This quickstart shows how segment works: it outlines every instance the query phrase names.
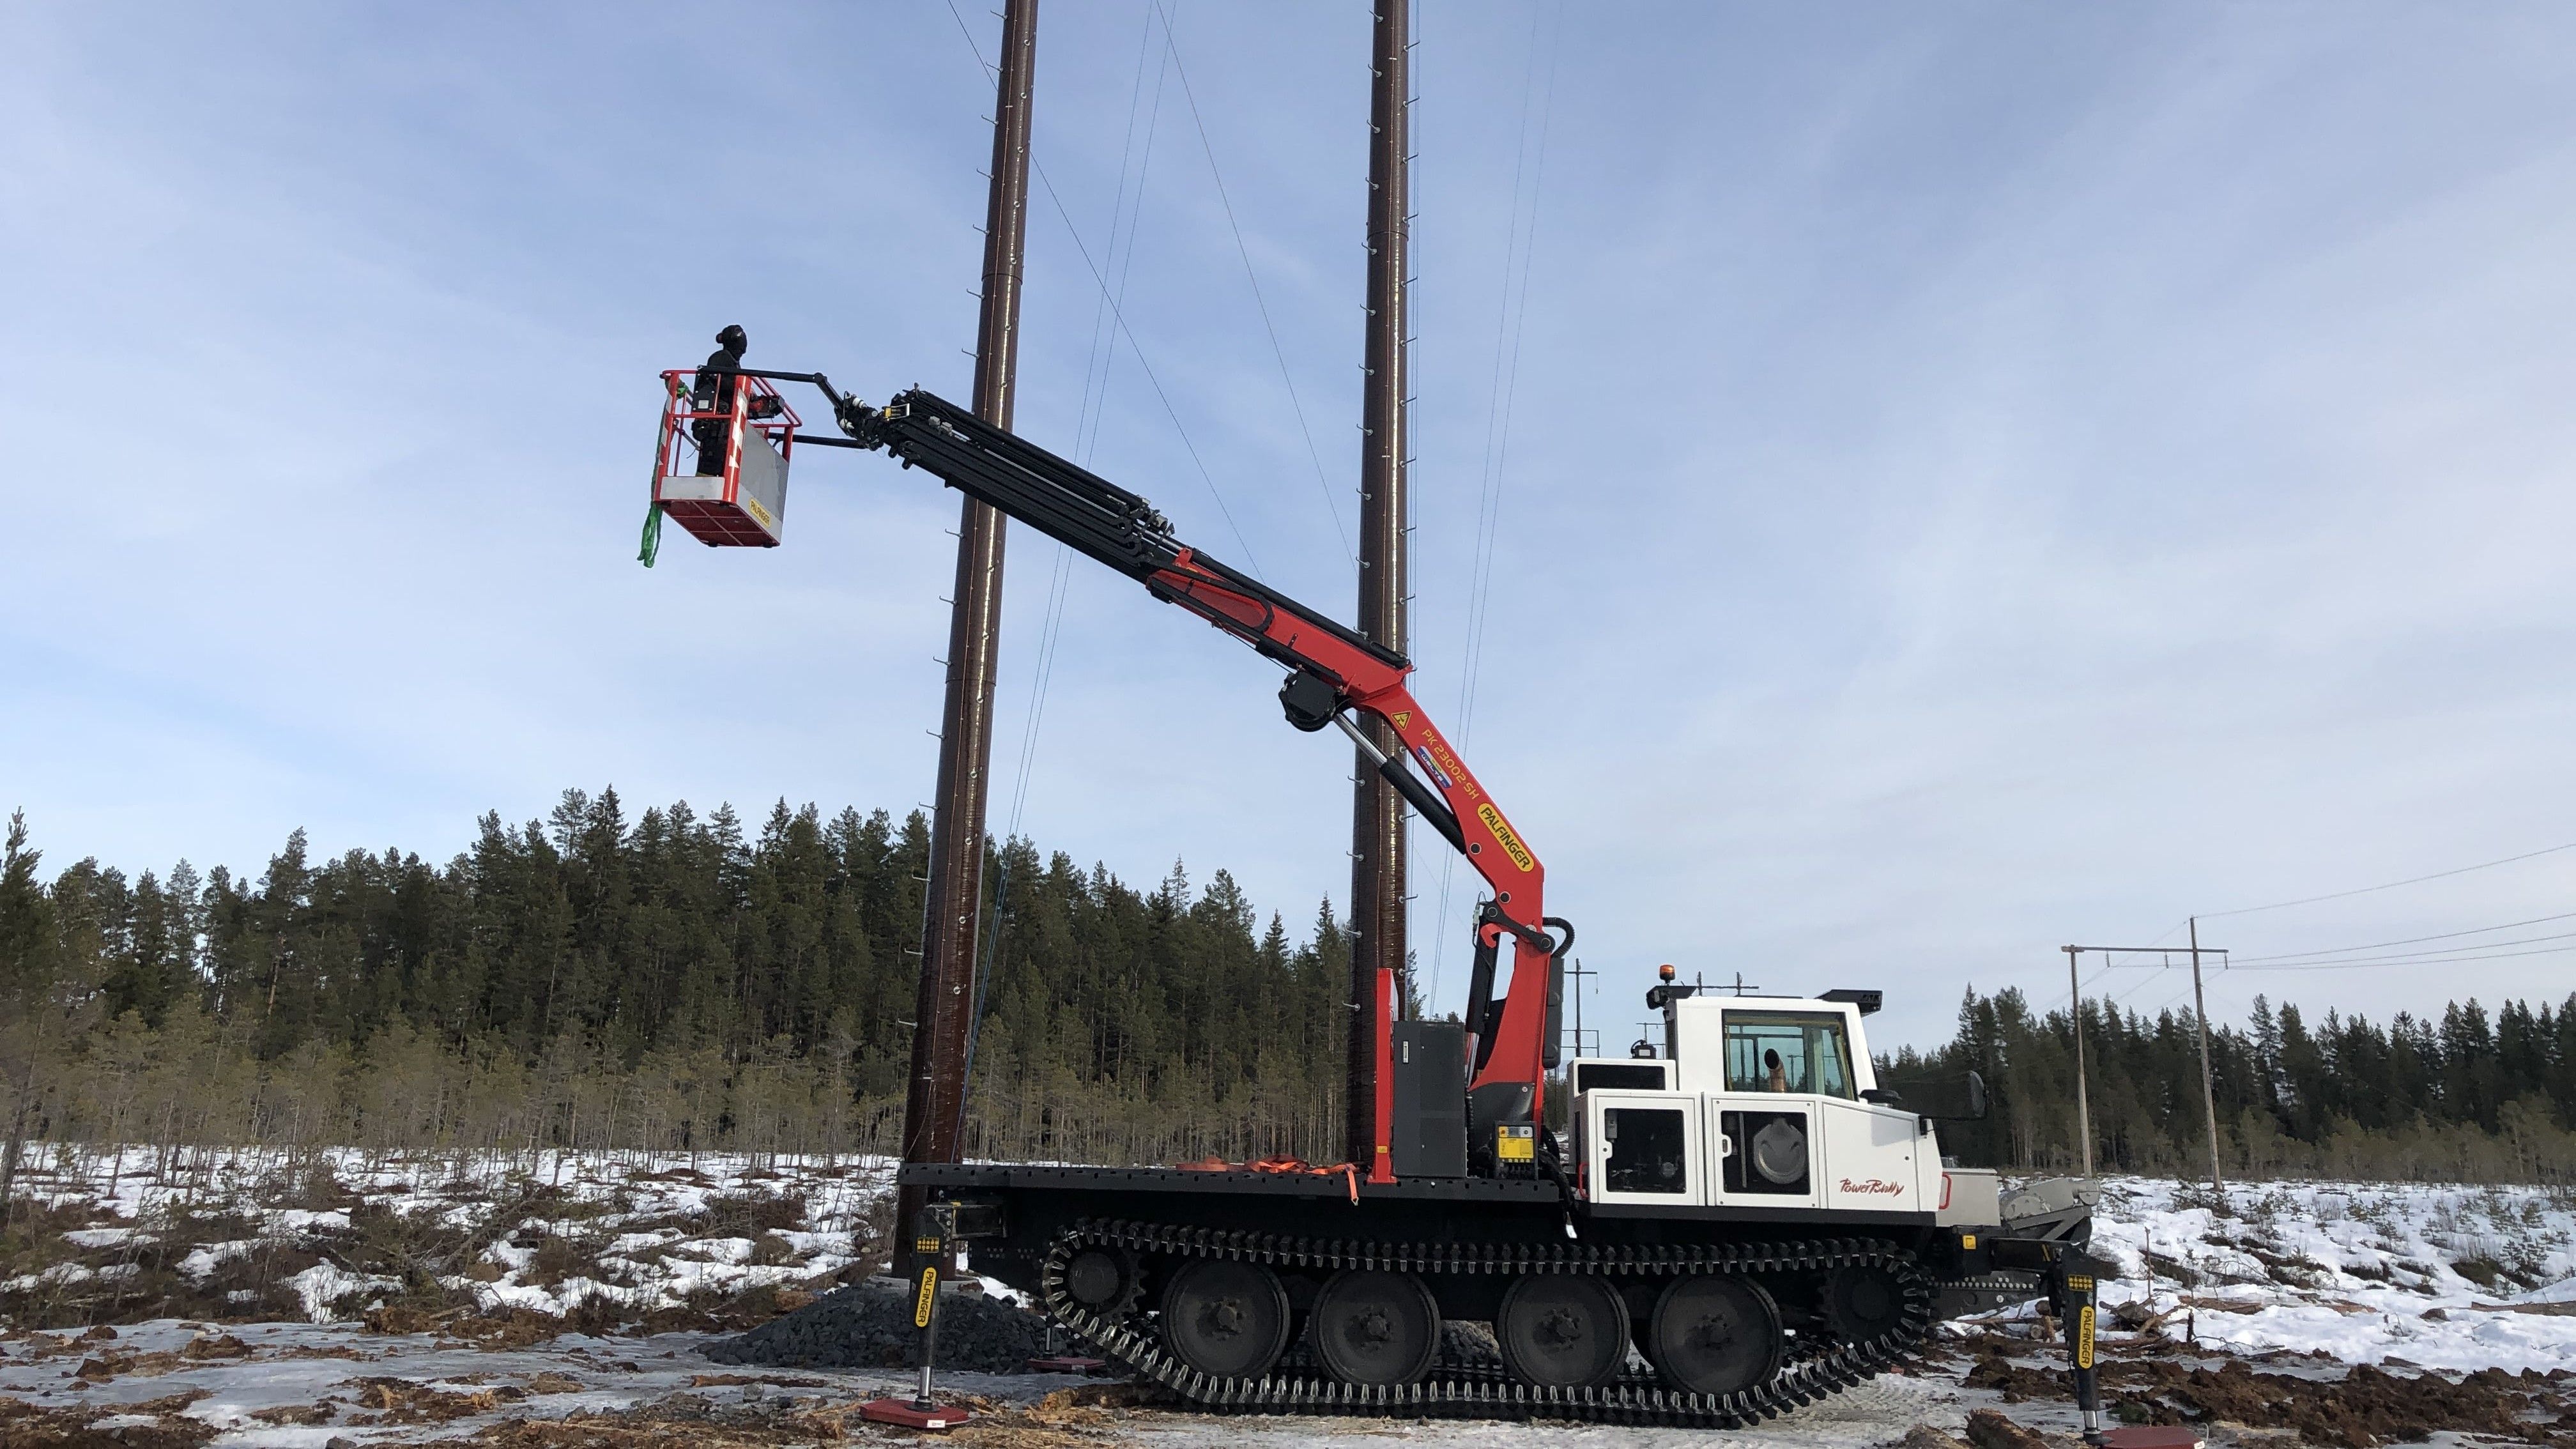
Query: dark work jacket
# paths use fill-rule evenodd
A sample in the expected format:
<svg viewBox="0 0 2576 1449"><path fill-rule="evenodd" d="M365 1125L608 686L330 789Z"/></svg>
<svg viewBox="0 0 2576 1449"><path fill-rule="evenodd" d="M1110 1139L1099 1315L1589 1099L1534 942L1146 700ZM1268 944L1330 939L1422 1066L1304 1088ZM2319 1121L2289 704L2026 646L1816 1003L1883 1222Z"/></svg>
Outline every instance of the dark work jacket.
<svg viewBox="0 0 2576 1449"><path fill-rule="evenodd" d="M700 411L715 410L728 412L731 408L738 379L728 369L740 369L744 354L729 347L719 347L707 360L693 380L692 399L694 407Z"/></svg>

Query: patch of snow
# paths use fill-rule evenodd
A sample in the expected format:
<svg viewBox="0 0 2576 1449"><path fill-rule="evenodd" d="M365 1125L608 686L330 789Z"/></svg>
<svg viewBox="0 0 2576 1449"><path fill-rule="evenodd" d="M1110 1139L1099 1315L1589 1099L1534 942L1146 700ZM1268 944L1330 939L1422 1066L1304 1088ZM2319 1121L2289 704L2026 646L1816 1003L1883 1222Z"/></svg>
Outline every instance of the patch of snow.
<svg viewBox="0 0 2576 1449"><path fill-rule="evenodd" d="M2156 1331L2174 1340L2190 1337L2249 1353L2275 1349L2320 1350L2348 1363L2380 1363L2392 1357L2437 1369L2576 1370L2576 1316L2497 1311L2510 1295L2540 1304L2576 1298L2576 1211L2541 1190L2341 1183L2235 1184L2220 1198L2202 1187L2162 1181L2107 1178L2094 1226L2093 1249L2120 1264L2120 1280L2104 1283L2103 1303L2155 1315ZM2527 1291L2507 1274L2553 1286Z"/></svg>
<svg viewBox="0 0 2576 1449"><path fill-rule="evenodd" d="M213 1274L223 1263L232 1259L247 1256L257 1245L253 1240L229 1240L202 1246L192 1251L182 1259L178 1265L180 1271L189 1277L201 1280Z"/></svg>
<svg viewBox="0 0 2576 1449"><path fill-rule="evenodd" d="M151 1235L129 1227L102 1228L73 1230L62 1234L64 1240L80 1247L92 1249L106 1249L137 1241L153 1241Z"/></svg>
<svg viewBox="0 0 2576 1449"><path fill-rule="evenodd" d="M351 1273L330 1262L322 1262L286 1279L286 1284L298 1294L308 1318L315 1323L328 1323L335 1317L330 1306L342 1297L355 1293L370 1293L394 1290L402 1286L398 1278Z"/></svg>

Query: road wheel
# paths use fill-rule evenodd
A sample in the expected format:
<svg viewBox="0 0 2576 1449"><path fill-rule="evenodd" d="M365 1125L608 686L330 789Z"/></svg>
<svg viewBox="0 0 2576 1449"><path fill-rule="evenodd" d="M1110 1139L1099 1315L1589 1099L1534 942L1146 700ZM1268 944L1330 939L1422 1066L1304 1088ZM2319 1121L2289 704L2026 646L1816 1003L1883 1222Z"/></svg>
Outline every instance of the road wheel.
<svg viewBox="0 0 2576 1449"><path fill-rule="evenodd" d="M1187 1366L1218 1378L1256 1377L1268 1370L1287 1345L1290 1316L1285 1293L1275 1274L1259 1265L1231 1261L1193 1260L1172 1275L1162 1297L1161 1332L1166 1347Z"/></svg>
<svg viewBox="0 0 2576 1449"><path fill-rule="evenodd" d="M1629 1315L1620 1294L1606 1279L1578 1274L1540 1274L1522 1278L1506 1292L1495 1325L1497 1343L1507 1368L1516 1378L1533 1384L1555 1387L1596 1386L1614 1379L1625 1361L1629 1337Z"/></svg>
<svg viewBox="0 0 2576 1449"><path fill-rule="evenodd" d="M1667 1386L1683 1392L1712 1395L1734 1394L1766 1381L1776 1370L1784 1341L1775 1302L1759 1285L1739 1277L1692 1275L1675 1279L1659 1296L1650 1318L1644 1350Z"/></svg>
<svg viewBox="0 0 2576 1449"><path fill-rule="evenodd" d="M1419 1278L1403 1272L1341 1271L1325 1283L1310 1312L1312 1342L1329 1371L1346 1382L1369 1385L1411 1384L1420 1380L1431 1368L1439 1349L1441 1320L1434 1298Z"/></svg>
<svg viewBox="0 0 2576 1449"><path fill-rule="evenodd" d="M1065 1268L1065 1287L1070 1297L1080 1306L1115 1322L1123 1321L1135 1307L1141 1284L1135 1259L1123 1248L1113 1245L1095 1245L1075 1253Z"/></svg>
<svg viewBox="0 0 2576 1449"><path fill-rule="evenodd" d="M1896 1330L1903 1320L1904 1292L1895 1275L1885 1268L1874 1266L1847 1266L1833 1271L1824 1284L1822 1308L1827 1324L1837 1336L1849 1343L1868 1343Z"/></svg>

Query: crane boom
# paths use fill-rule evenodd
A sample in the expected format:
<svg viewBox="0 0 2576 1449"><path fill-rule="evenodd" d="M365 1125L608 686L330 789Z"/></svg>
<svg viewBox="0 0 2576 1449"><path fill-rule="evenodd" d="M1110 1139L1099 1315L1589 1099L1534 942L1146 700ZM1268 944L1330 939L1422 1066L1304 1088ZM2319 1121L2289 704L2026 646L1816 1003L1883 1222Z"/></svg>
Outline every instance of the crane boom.
<svg viewBox="0 0 2576 1449"><path fill-rule="evenodd" d="M1495 1150L1498 1168L1532 1170L1531 1133L1496 1132L1539 1123L1546 1070L1556 1064L1564 953L1574 938L1570 924L1544 914L1544 867L1409 690L1410 660L1182 541L1147 499L923 389L903 390L881 409L839 392L821 375L744 370L744 375L814 383L831 399L844 439L798 434L795 442L881 450L1143 585L1154 596L1195 614L1290 671L1279 695L1289 723L1308 732L1339 724L1377 764L1379 771L1484 879L1492 898L1479 907L1465 1025L1471 1044L1470 1148ZM1404 747L1401 755L1381 755L1346 716L1354 708L1386 720ZM1507 937L1514 948L1511 982L1501 1002L1492 999L1499 948Z"/></svg>

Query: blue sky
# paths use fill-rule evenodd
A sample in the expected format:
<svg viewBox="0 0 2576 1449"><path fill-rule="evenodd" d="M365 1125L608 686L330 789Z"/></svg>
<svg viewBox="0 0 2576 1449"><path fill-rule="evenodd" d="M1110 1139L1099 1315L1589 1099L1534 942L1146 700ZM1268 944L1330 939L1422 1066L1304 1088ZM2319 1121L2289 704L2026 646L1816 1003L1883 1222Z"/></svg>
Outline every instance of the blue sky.
<svg viewBox="0 0 2576 1449"><path fill-rule="evenodd" d="M2576 298L2576 14L2548 5L1554 7L1423 0L1417 85L1417 685L1548 863L1618 1039L1657 961L1779 989L1881 985L1889 1036L1939 1037L1965 984L2063 991L2062 942L2175 941L2182 917L2401 879L2576 841L2571 326ZM871 397L910 383L965 394L990 90L946 5L430 7L101 5L24 9L0 68L0 252L12 280L0 415L14 446L0 633L0 780L54 861L258 866L300 824L319 848L458 849L480 810L539 817L563 787L614 784L630 802L908 806L929 794L955 498L875 460L813 455L798 467L783 550L709 552L672 533L656 570L634 565L656 373L740 321L762 365L821 369ZM1168 48L1150 2L1053 3L1043 16L1020 429L1156 499L1187 537L1347 616L1355 487L1367 10L1180 3ZM1114 577L1072 570L1024 792L1019 768L1057 552L1013 538L994 818L1136 880L1224 866L1296 926L1347 885L1345 753L1279 724L1268 667ZM2576 851L2213 926L2207 936L2250 956L2480 927L2576 908ZM2256 992L2380 1015L2461 995L2566 994L2567 954L2220 979L2211 1008L2235 1016ZM1418 832L1416 947L1454 999L1467 894ZM1480 512L1499 520L1472 715L1459 716ZM2182 989L2172 973L2114 970L2101 987L2151 1010ZM1151 374L1097 322L1104 271ZM1229 201L1298 400L1253 303ZM988 54L996 21L960 6Z"/></svg>

